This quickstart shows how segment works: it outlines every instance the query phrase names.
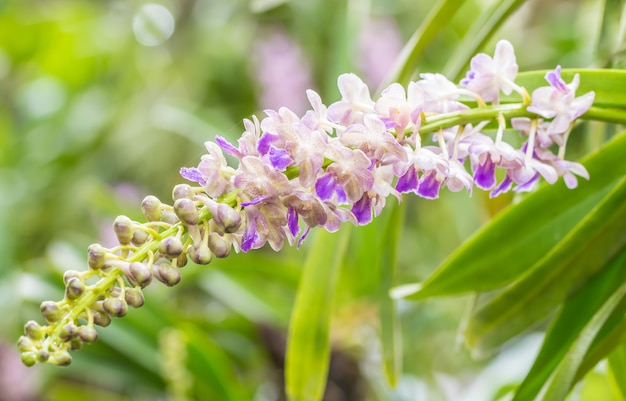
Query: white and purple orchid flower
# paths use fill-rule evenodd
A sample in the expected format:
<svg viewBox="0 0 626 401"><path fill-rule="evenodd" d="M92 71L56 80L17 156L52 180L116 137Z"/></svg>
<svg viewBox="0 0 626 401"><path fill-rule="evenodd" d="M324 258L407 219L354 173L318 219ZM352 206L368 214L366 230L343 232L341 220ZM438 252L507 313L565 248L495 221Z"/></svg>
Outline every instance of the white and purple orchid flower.
<svg viewBox="0 0 626 401"><path fill-rule="evenodd" d="M497 43L494 57L480 53L472 59L470 71L459 87L440 74L421 74L421 79L404 87L395 83L386 88L378 99L373 100L366 84L354 74L344 74L337 80L342 99L327 106L323 104L320 96L312 90L306 92L312 108L301 117L288 109L268 110L262 120L244 120L245 130L236 147L221 137L206 143L208 154L204 155L198 167L181 169L181 176L202 185L213 203L228 198L231 206L240 213L242 223L236 232L227 235L236 250L248 251L269 243L273 249L280 249L285 242L301 244L311 227L324 227L330 231L336 231L341 223L367 224L380 213L389 195L394 195L399 202L403 193L413 193L428 199L437 199L443 187L453 191L467 190L471 194L474 187L490 191L492 197L512 189L521 192L530 190L541 177L551 184L562 176L568 188L577 187L576 175L585 178L590 177L582 165L563 159L567 136L575 120L588 110L594 99L593 91L576 98L579 79L577 75L569 85L562 80L560 66L546 75L549 86L535 89L527 109L534 117L511 119L512 127L528 138L519 150L502 139L506 121L501 115L496 117L498 128L494 139L483 132L487 123L449 127L436 132L434 145L422 146L421 128L430 118L469 109L460 99L469 93L483 105L487 102L498 105L501 93L508 95L517 90L528 101L526 91L515 84L518 68L512 45L504 40ZM227 165L224 152L240 162L236 169Z"/></svg>

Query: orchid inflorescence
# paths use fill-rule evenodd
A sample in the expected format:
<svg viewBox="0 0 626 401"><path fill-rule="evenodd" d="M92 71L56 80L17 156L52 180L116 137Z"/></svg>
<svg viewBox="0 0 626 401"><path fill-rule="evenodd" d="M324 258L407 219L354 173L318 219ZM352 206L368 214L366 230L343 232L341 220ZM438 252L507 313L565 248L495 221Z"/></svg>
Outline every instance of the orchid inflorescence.
<svg viewBox="0 0 626 401"><path fill-rule="evenodd" d="M474 186L489 191L492 197L510 190L521 192L531 190L542 176L550 185L562 176L569 189L578 186L575 175L590 178L583 165L564 159L567 139L575 121L591 107L595 93L574 96L580 80L577 74L569 85L561 77L561 67L546 73L547 86L536 89L530 94L514 82L519 71L511 43L499 41L493 57L480 53L471 60L471 69L458 86L440 74L423 74L406 88L395 82L374 101L366 84L354 74L342 74L337 80L342 99L326 107L317 92L306 91L312 108L301 117L286 108L267 111L261 122L255 117L244 120L245 130L236 147L220 136L206 144L207 151L196 168L181 168L181 175L195 185L179 184L173 190L173 205L165 204L152 195L145 198L141 207L148 222L140 223L119 215L113 226L120 245L109 249L95 243L88 248L88 270L65 272L65 298L59 302L45 301L40 306L47 325L29 321L18 344L25 365L46 362L64 366L71 363L70 351L97 340L95 325L106 327L113 317L123 317L130 307L141 307L144 302L142 290L155 279L171 287L181 280L180 270L190 258L196 264L209 264L213 257L224 258L233 250L246 252L268 244L278 252L285 243L301 245L312 227L322 227L334 233L346 221L359 225L367 224L382 211L389 194L401 201L403 193L413 193L428 199L437 199L441 188L472 193ZM526 138L519 150L502 138L508 124ZM509 96L517 91L523 102L500 104L500 94ZM495 139L484 133L489 123L496 123ZM422 145L422 139L431 133L435 145ZM226 154L239 161L236 167L228 166Z"/></svg>

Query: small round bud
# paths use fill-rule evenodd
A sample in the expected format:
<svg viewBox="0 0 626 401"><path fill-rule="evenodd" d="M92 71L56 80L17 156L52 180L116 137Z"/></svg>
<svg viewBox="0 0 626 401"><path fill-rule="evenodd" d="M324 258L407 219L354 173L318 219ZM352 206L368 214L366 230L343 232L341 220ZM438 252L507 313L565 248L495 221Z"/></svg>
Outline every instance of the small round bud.
<svg viewBox="0 0 626 401"><path fill-rule="evenodd" d="M69 270L65 272L63 278L64 284L67 285L70 279L75 278L81 279L81 275L80 272L73 270Z"/></svg>
<svg viewBox="0 0 626 401"><path fill-rule="evenodd" d="M103 246L99 244L91 244L88 249L88 266L92 269L97 270L103 267L105 263L107 250Z"/></svg>
<svg viewBox="0 0 626 401"><path fill-rule="evenodd" d="M173 201L175 201L179 199L187 198L188 199L192 199L195 194L191 186L187 184L177 184L173 189L172 195Z"/></svg>
<svg viewBox="0 0 626 401"><path fill-rule="evenodd" d="M128 305L134 308L138 308L144 305L144 297L142 291L138 288L128 288L125 293L125 299Z"/></svg>
<svg viewBox="0 0 626 401"><path fill-rule="evenodd" d="M87 343L93 343L97 341L98 337L98 332L93 327L89 326L80 326L78 329L78 337L82 342Z"/></svg>
<svg viewBox="0 0 626 401"><path fill-rule="evenodd" d="M121 215L116 218L114 222L113 228L118 240L121 245L129 245L133 237L133 222L129 217Z"/></svg>
<svg viewBox="0 0 626 401"><path fill-rule="evenodd" d="M39 349L37 353L37 358L38 362L45 362L49 359L50 355L50 354L47 350L43 349Z"/></svg>
<svg viewBox="0 0 626 401"><path fill-rule="evenodd" d="M28 367L34 366L37 363L38 359L38 354L35 352L23 352L21 355L21 360L24 365Z"/></svg>
<svg viewBox="0 0 626 401"><path fill-rule="evenodd" d="M107 313L98 311L93 312L93 323L101 327L107 327L111 322L111 318Z"/></svg>
<svg viewBox="0 0 626 401"><path fill-rule="evenodd" d="M174 286L180 282L182 277L180 271L172 266L168 263L161 263L153 265L154 271L154 276L160 281L166 285L170 287Z"/></svg>
<svg viewBox="0 0 626 401"><path fill-rule="evenodd" d="M161 219L162 207L160 200L154 196L150 195L145 197L141 205L142 211L147 220L151 222L158 221Z"/></svg>
<svg viewBox="0 0 626 401"><path fill-rule="evenodd" d="M172 258L176 258L182 253L183 249L183 245L181 241L178 237L165 237L159 244L159 249L158 247L159 252Z"/></svg>
<svg viewBox="0 0 626 401"><path fill-rule="evenodd" d="M83 280L77 277L71 277L68 281L66 288L65 294L66 298L70 300L74 300L80 297L84 293L85 289L85 284Z"/></svg>
<svg viewBox="0 0 626 401"><path fill-rule="evenodd" d="M204 265L209 264L212 259L212 254L210 250L207 245L201 244L197 244L189 249L189 255L192 261L197 264Z"/></svg>
<svg viewBox="0 0 626 401"><path fill-rule="evenodd" d="M143 244L148 240L150 236L147 232L140 230L136 230L133 232L133 236L131 241L133 245L138 246Z"/></svg>
<svg viewBox="0 0 626 401"><path fill-rule="evenodd" d="M59 351L49 356L50 357L48 361L49 362L58 366L68 366L72 363L72 358L68 351Z"/></svg>
<svg viewBox="0 0 626 401"><path fill-rule="evenodd" d="M34 345L32 341L29 337L24 336L20 336L17 343L17 347L20 352L26 352L31 351L35 349Z"/></svg>
<svg viewBox="0 0 626 401"><path fill-rule="evenodd" d="M188 260L186 254L182 254L176 258L176 264L178 268L182 268L185 266L186 266Z"/></svg>
<svg viewBox="0 0 626 401"><path fill-rule="evenodd" d="M138 285L143 288L150 284L152 280L152 272L150 268L146 264L139 262L132 262L129 267L129 275L128 279L135 285Z"/></svg>
<svg viewBox="0 0 626 401"><path fill-rule="evenodd" d="M127 314L128 310L128 306L125 300L115 297L112 297L105 299L103 305L106 312L113 317L123 317Z"/></svg>
<svg viewBox="0 0 626 401"><path fill-rule="evenodd" d="M166 223L169 224L173 225L179 222L180 221L178 217L176 215L173 210L164 209L161 216L161 221Z"/></svg>
<svg viewBox="0 0 626 401"><path fill-rule="evenodd" d="M231 242L222 236L217 233L213 232L209 234L208 242L208 246L211 251L215 256L219 258L223 258L227 257L230 253L231 247Z"/></svg>
<svg viewBox="0 0 626 401"><path fill-rule="evenodd" d="M192 200L186 198L175 200L174 206L174 210L176 214L185 224L192 225L197 225L199 216L198 211L195 204Z"/></svg>
<svg viewBox="0 0 626 401"><path fill-rule="evenodd" d="M213 219L218 226L226 233L233 233L237 231L241 225L241 214L237 211L228 205L224 204L218 204L216 208L212 211L213 215Z"/></svg>
<svg viewBox="0 0 626 401"><path fill-rule="evenodd" d="M73 339L69 342L71 351L76 351L81 349L83 344L78 338L74 338L76 339Z"/></svg>
<svg viewBox="0 0 626 401"><path fill-rule="evenodd" d="M45 301L40 304L40 309L44 318L45 318L48 323L53 323L58 321L62 318L64 314L63 312L56 302L50 301Z"/></svg>
<svg viewBox="0 0 626 401"><path fill-rule="evenodd" d="M29 320L24 326L24 331L27 336L31 339L36 341L42 339L44 335L42 327L35 321L33 320Z"/></svg>
<svg viewBox="0 0 626 401"><path fill-rule="evenodd" d="M60 332L59 336L62 340L67 342L70 341L76 337L78 333L78 328L75 324L71 323L68 323L68 324L64 326Z"/></svg>

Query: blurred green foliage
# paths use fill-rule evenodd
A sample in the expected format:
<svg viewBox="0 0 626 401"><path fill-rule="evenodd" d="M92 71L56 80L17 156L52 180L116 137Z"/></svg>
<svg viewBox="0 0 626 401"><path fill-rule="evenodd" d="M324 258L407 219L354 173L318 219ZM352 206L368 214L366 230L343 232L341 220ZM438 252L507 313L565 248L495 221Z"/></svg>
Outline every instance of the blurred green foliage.
<svg viewBox="0 0 626 401"><path fill-rule="evenodd" d="M182 284L171 290L154 286L146 292L147 305L101 331L101 341L77 353L72 366L64 369L42 366L28 370L22 367L13 345L26 320L39 318L38 303L62 295L62 271L84 268L85 248L92 242L108 243L112 218L121 213L140 219L139 201L148 193L168 200L172 186L181 181L178 168L197 164L205 142L219 134L235 140L242 131L241 119L275 105L265 103L269 93L291 108L305 100L303 84L318 90L327 104L337 98L336 78L341 72L355 71L374 87L381 84L381 74L390 73L399 51L430 12L433 4L408 0L234 0L226 1L198 0L160 1L176 24L168 37L167 15L146 13L146 1L17 0L0 3L0 313L0 393L8 400L275 400L280 392L282 369L271 361L281 349L311 237L300 251L288 248L279 253L263 250L232 256L206 267L187 266ZM385 226L386 214L371 225L352 230L346 264L339 273L331 337L334 345L358 362L368 400L489 400L523 378L531 362L519 355L537 353L537 336L530 335L521 346L477 362L456 344L457 327L468 301L468 297L398 304L402 326L404 370L397 389L390 389L384 378L378 337L377 296L380 276L373 247ZM507 38L515 45L521 70L553 68L557 63L567 67L624 66L624 2L615 0L532 0L512 12L492 37L485 37L486 50L499 38ZM482 192L473 195L447 193L436 202L407 197L406 217L399 243L396 283L423 280L468 236L512 201L511 196L490 200ZM477 19L499 1L461 1L425 48L417 64L417 72L442 72ZM590 400L612 380L621 391L624 378L612 378L598 370L584 384L580 397ZM597 135L572 135L570 150L579 155L598 148L612 132ZM267 76L268 71L292 63L296 66L279 81ZM274 37L280 38L278 49L260 53ZM159 42L154 47L141 44L145 40ZM299 60L284 58L293 53Z"/></svg>

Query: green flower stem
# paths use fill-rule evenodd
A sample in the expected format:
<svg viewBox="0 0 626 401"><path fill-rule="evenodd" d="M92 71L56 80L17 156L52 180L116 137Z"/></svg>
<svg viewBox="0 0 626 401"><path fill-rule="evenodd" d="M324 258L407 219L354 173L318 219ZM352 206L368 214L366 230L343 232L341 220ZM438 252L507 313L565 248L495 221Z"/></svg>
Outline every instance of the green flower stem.
<svg viewBox="0 0 626 401"><path fill-rule="evenodd" d="M597 107L592 106L581 118L587 120L600 121L610 123L622 124L626 124L626 109L613 108Z"/></svg>
<svg viewBox="0 0 626 401"><path fill-rule="evenodd" d="M420 134L430 133L455 126L478 123L484 121L496 120L501 113L505 119L521 117L528 117L530 118L537 117L537 115L526 110L527 106L522 103L517 103L513 104L506 104L494 106L488 106L475 108L430 116L426 116L419 130Z"/></svg>

